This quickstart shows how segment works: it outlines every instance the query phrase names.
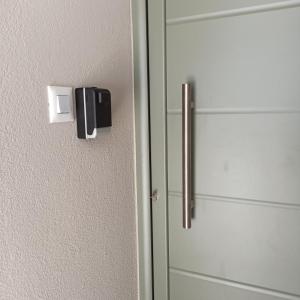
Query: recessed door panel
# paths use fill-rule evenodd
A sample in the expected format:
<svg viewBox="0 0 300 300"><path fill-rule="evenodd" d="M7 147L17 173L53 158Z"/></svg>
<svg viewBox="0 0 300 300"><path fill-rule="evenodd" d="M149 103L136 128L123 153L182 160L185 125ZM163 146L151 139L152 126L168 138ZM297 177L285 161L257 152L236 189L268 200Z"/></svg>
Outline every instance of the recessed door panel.
<svg viewBox="0 0 300 300"><path fill-rule="evenodd" d="M169 194L169 242L170 268L231 281L246 285L256 286L293 294L300 294L300 262L299 258L300 248L300 208L289 208L282 206L262 205L249 202L237 201L232 201L225 199L199 197L195 198L195 209L192 221L192 228L186 231L182 227L182 210L181 195Z"/></svg>
<svg viewBox="0 0 300 300"><path fill-rule="evenodd" d="M182 271L171 269L170 274L170 300L177 300L187 299L192 300L235 300L276 300L297 299L297 298L274 291L267 291L258 287L244 286L234 282L227 282L219 279L201 275L187 273Z"/></svg>
<svg viewBox="0 0 300 300"><path fill-rule="evenodd" d="M191 15L208 14L225 11L239 9L245 9L250 8L254 6L269 5L281 3L287 4L293 1L283 0L225 0L227 1L221 0L184 0L186 1L178 0L166 0L167 10L167 18L168 20L176 18L191 16Z"/></svg>
<svg viewBox="0 0 300 300"><path fill-rule="evenodd" d="M167 100L168 110L177 110L181 108L181 95L180 90L182 82L188 81L193 83L194 100L196 109L208 109L222 111L224 109L237 111L286 110L300 110L300 61L299 57L300 49L300 8L289 9L216 19L199 21L167 26Z"/></svg>
<svg viewBox="0 0 300 300"><path fill-rule="evenodd" d="M300 114L280 113L270 114L194 114L193 143L193 190L195 195L208 195L242 199L249 199L254 201L300 205ZM182 187L181 138L181 114L168 114L168 166L169 172L168 187L170 192L181 192Z"/></svg>

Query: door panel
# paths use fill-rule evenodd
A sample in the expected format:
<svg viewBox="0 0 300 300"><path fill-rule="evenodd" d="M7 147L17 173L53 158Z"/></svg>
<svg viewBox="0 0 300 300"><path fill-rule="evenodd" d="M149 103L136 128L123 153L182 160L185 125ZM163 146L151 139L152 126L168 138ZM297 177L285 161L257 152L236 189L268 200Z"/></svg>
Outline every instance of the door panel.
<svg viewBox="0 0 300 300"><path fill-rule="evenodd" d="M225 18L180 24L167 26L167 103L169 111L181 108L181 83L190 80L193 84L195 104L197 109L215 109L254 110L300 110L300 103L299 99L300 91L300 61L299 57L300 49L300 7L282 10Z"/></svg>
<svg viewBox="0 0 300 300"><path fill-rule="evenodd" d="M193 165L194 171L194 194L207 195L275 203L292 204L300 206L300 186L299 182L300 174L300 114L280 113L270 114L194 114L194 161ZM168 114L168 165L169 173L168 188L170 192L181 192L181 114Z"/></svg>
<svg viewBox="0 0 300 300"><path fill-rule="evenodd" d="M176 18L194 15L199 14L215 13L216 11L221 12L219 11L238 9L268 4L287 3L292 2L287 0L225 0L227 1L221 0L184 0L186 1L178 0L166 0L167 10L167 19Z"/></svg>
<svg viewBox="0 0 300 300"><path fill-rule="evenodd" d="M167 117L169 245L170 299L242 299L300 299L300 107L300 7L295 7L254 13L185 22L167 23L166 37L167 81ZM181 105L181 85L184 81L193 84L193 96L195 103L193 118L193 183L195 206L191 230L182 230L182 209L181 128L182 124ZM186 1L183 8L180 1L167 1L167 13L169 17L239 8L249 5L249 1ZM251 5L268 3L268 1L253 1Z"/></svg>
<svg viewBox="0 0 300 300"><path fill-rule="evenodd" d="M243 201L232 201L225 199L199 197L195 198L195 213L190 230L183 230L182 225L182 210L181 195L170 194L169 199L169 243L170 268L226 279L232 281L281 291L293 294L300 294L300 279L299 275L300 265L299 255L300 251L300 209L292 209L285 207L266 205L261 205L253 203L243 203Z"/></svg>
<svg viewBox="0 0 300 300"><path fill-rule="evenodd" d="M170 275L170 298L173 300L181 300L185 299L194 300L281 300L286 299L293 300L291 299L297 300L298 298L291 295L287 295L272 291L268 291L249 286L245 287L235 283L224 282L214 278L210 278L193 274L187 274L187 273L175 270L171 270Z"/></svg>

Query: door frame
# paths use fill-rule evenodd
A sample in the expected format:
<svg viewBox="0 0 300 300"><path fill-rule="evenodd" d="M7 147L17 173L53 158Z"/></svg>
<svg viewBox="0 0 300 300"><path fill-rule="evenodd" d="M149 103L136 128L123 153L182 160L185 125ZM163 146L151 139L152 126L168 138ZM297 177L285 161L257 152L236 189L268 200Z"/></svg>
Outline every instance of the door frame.
<svg viewBox="0 0 300 300"><path fill-rule="evenodd" d="M167 171L166 99L165 26L165 0L131 0L132 26L134 105L135 115L135 174L137 218L138 253L138 284L140 300L169 299L168 256ZM158 193L156 200L150 196L155 189Z"/></svg>
<svg viewBox="0 0 300 300"><path fill-rule="evenodd" d="M149 122L148 99L148 90L147 33L147 15L146 0L131 0L131 7L132 29L133 77L134 101L134 119L135 153L135 179L136 201L137 234L138 268L138 291L140 300L153 300L152 285L152 244L151 223L150 190L150 165Z"/></svg>

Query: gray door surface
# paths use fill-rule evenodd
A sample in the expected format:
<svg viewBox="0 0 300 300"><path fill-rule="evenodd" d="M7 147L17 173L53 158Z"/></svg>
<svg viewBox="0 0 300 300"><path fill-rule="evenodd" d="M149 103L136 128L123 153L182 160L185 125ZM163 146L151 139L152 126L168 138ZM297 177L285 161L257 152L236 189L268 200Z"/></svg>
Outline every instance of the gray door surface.
<svg viewBox="0 0 300 300"><path fill-rule="evenodd" d="M156 33L150 29L150 86L155 84L155 68L153 59L160 53L154 53L163 43L164 63L165 97L158 101L165 101L165 110L162 114L165 118L165 129L166 199L161 197L157 202L166 200L166 224L153 203L154 237L166 229L167 255L164 259L154 243L154 266L164 260L167 266L168 293L171 300L229 300L246 299L261 300L300 299L300 1L226 0L166 0L163 39L156 39ZM181 85L188 81L192 86L195 105L193 112L193 198L195 203L190 230L182 229L182 105ZM152 124L152 137L160 132L162 127ZM158 174L161 161L154 166L153 177ZM155 162L157 152L154 148L152 158ZM150 20L155 12L150 6ZM161 121L151 116L152 123ZM155 105L150 113L156 114Z"/></svg>

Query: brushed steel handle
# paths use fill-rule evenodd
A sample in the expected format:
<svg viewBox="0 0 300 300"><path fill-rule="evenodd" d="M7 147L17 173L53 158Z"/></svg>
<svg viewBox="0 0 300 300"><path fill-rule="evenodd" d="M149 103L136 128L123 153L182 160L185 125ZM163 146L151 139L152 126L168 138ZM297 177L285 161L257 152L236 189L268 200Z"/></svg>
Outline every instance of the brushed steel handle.
<svg viewBox="0 0 300 300"><path fill-rule="evenodd" d="M182 201L183 209L183 228L187 229L191 228L192 208L192 109L193 107L191 93L191 85L188 83L184 83L182 86L182 183L183 197Z"/></svg>

